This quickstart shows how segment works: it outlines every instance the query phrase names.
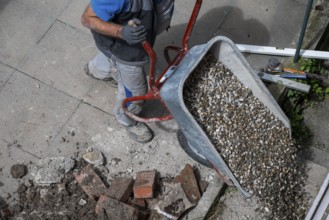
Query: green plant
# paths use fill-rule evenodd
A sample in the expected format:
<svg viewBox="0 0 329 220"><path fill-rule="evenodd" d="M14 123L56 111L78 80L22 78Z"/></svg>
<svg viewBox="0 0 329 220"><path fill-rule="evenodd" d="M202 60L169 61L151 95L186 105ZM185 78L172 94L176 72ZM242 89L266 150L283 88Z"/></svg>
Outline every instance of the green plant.
<svg viewBox="0 0 329 220"><path fill-rule="evenodd" d="M301 70L306 72L313 73L324 74L325 70L325 69L322 64L322 62L316 59L311 59L301 58L298 63L299 63L300 67Z"/></svg>
<svg viewBox="0 0 329 220"><path fill-rule="evenodd" d="M304 80L296 79L296 81L310 85L311 88L309 94L298 92L299 91L289 89L287 93L288 101L283 104L283 109L290 120L292 129L292 134L299 144L305 144L309 141L312 136L310 130L306 127L304 123L303 110L308 107L316 107L317 103L324 100L326 94L329 94L329 88L325 88L321 85L321 81L317 79L312 79ZM307 59L301 58L298 64L299 69L309 73L318 74L322 74L326 71L323 66L323 63L318 60L314 59Z"/></svg>

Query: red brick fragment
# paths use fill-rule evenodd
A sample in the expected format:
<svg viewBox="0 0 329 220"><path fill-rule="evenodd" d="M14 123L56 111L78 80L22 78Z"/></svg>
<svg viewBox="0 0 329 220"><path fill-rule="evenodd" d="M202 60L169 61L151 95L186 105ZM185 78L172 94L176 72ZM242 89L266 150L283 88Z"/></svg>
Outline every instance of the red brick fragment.
<svg viewBox="0 0 329 220"><path fill-rule="evenodd" d="M122 202L126 202L133 191L133 187L134 183L133 179L128 177L122 177L114 179L109 189L109 191L108 196L118 200Z"/></svg>
<svg viewBox="0 0 329 220"><path fill-rule="evenodd" d="M132 220L138 220L139 214L138 210L134 208L115 199L102 195L99 199L96 205L95 213L98 214L102 213L104 209L109 219L114 220L123 220L127 219Z"/></svg>
<svg viewBox="0 0 329 220"><path fill-rule="evenodd" d="M74 174L75 178L78 182L80 186L84 191L90 198L97 198L104 194L106 195L108 194L108 190L100 178L95 172L90 164L82 169L80 173L81 174L75 173Z"/></svg>
<svg viewBox="0 0 329 220"><path fill-rule="evenodd" d="M181 183L181 185L183 189L186 196L192 204L196 204L199 200L201 197L198 184L196 178L194 174L193 169L188 163L183 170L182 170L180 175L176 176L175 181L175 183Z"/></svg>
<svg viewBox="0 0 329 220"><path fill-rule="evenodd" d="M137 173L137 174L133 189L134 194L134 198L145 198L145 199L149 198L153 198L154 194L154 189L156 182L156 170L152 170L154 171L144 171Z"/></svg>
<svg viewBox="0 0 329 220"><path fill-rule="evenodd" d="M98 215L102 213L105 207L108 196L107 198L105 195L101 195L98 200L95 208L95 213Z"/></svg>

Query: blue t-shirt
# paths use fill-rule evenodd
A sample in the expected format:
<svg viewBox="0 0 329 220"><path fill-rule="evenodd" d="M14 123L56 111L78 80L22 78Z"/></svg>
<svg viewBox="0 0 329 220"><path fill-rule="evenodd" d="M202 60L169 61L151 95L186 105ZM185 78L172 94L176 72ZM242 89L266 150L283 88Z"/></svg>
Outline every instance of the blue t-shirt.
<svg viewBox="0 0 329 220"><path fill-rule="evenodd" d="M116 16L114 15L121 13L121 12L125 12L129 10L129 0L91 0L90 3L91 7L96 15L102 20L106 22L110 21L111 20Z"/></svg>

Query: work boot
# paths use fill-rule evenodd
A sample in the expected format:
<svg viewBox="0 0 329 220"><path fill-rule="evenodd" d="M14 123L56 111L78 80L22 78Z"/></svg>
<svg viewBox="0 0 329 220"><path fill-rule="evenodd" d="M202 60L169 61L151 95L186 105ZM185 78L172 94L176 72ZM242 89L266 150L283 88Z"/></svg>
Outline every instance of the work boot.
<svg viewBox="0 0 329 220"><path fill-rule="evenodd" d="M112 87L117 88L118 86L118 84L115 79L111 76L110 76L103 78L99 78L97 77L91 72L90 71L88 63L87 63L84 68L84 70L85 74L92 78L99 80L108 81L109 85Z"/></svg>
<svg viewBox="0 0 329 220"><path fill-rule="evenodd" d="M128 134L130 138L131 138L137 142L144 143L146 143L152 140L153 136L153 134L149 127L143 123L139 122L137 124L133 126L129 126L125 127Z"/></svg>

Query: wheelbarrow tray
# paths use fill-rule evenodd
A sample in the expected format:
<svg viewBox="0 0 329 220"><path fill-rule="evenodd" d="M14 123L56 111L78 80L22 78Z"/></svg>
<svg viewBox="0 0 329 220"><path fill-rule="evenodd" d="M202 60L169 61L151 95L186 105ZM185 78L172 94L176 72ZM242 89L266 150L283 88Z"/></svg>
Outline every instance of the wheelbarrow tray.
<svg viewBox="0 0 329 220"><path fill-rule="evenodd" d="M291 129L289 120L283 112L275 100L256 73L248 63L234 43L228 38L221 36L216 36L207 43L202 45L197 45L190 49L184 58L177 67L174 73L167 80L162 87L160 91L160 96L173 116L187 140L189 146L195 154L209 161L212 166L226 176L230 178L239 191L246 197L252 196L247 190L243 189L229 168L224 161L203 130L191 114L185 105L183 95L183 89L186 80L198 65L203 58L207 53L211 53L221 62L228 67L243 85L252 90L254 96L258 98L287 128Z"/></svg>

